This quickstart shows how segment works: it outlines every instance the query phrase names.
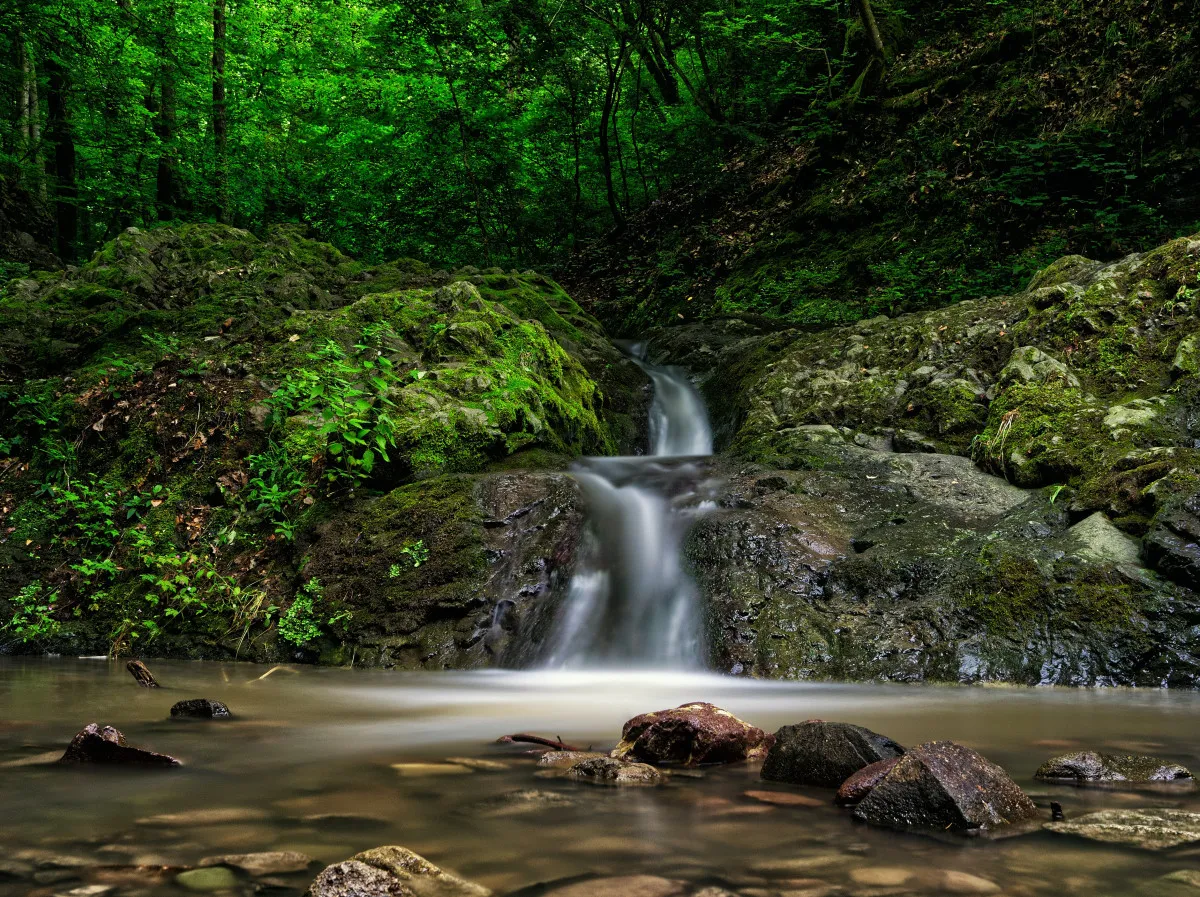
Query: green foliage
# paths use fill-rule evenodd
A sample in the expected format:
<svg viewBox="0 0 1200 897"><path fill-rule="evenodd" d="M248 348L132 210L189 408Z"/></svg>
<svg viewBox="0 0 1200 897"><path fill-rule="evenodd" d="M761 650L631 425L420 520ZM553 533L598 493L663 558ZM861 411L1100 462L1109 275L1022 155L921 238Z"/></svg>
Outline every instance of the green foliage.
<svg viewBox="0 0 1200 897"><path fill-rule="evenodd" d="M323 602L324 591L319 579L313 578L304 584L291 603L279 618L277 628L280 638L289 643L299 647L309 644L321 635L321 628L316 618L316 606Z"/></svg>
<svg viewBox="0 0 1200 897"><path fill-rule="evenodd" d="M12 632L25 643L39 643L57 634L60 626L54 616L55 604L58 599L58 592L47 592L39 580L27 585L9 600L14 615L2 629Z"/></svg>
<svg viewBox="0 0 1200 897"><path fill-rule="evenodd" d="M418 541L408 543L401 547L400 552L404 555L408 562L413 568L417 568L429 560L430 554L428 549L423 540L416 540Z"/></svg>

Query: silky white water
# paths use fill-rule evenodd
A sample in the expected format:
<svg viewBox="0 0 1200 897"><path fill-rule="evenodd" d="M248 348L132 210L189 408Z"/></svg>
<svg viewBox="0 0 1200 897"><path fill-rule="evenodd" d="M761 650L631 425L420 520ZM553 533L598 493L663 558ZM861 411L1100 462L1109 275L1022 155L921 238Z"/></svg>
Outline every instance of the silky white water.
<svg viewBox="0 0 1200 897"><path fill-rule="evenodd" d="M578 568L557 618L544 656L545 666L562 668L618 665L683 669L701 667L705 654L699 593L682 563L682 543L691 519L697 511L698 486L704 481L704 459L712 454L712 435L704 403L682 369L652 365L637 358L655 386L650 413L650 455L610 458L583 458L572 469L584 493L589 513L588 532Z"/></svg>

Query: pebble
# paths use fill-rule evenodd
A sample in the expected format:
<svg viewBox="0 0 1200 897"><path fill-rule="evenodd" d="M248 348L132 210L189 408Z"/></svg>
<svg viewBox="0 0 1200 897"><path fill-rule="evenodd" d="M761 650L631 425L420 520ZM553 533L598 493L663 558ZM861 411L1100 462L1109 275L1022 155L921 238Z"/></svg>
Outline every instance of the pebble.
<svg viewBox="0 0 1200 897"><path fill-rule="evenodd" d="M843 864L851 858L840 854L822 854L813 856L766 860L759 861L749 866L749 871L765 875L779 877L796 875Z"/></svg>
<svg viewBox="0 0 1200 897"><path fill-rule="evenodd" d="M650 875L631 875L587 880L547 891L544 897L675 897L684 893L684 886L681 882Z"/></svg>
<svg viewBox="0 0 1200 897"><path fill-rule="evenodd" d="M180 873L175 879L178 884L190 890L205 892L224 890L236 887L238 880L236 875L228 868L221 866L214 866L206 868L195 869Z"/></svg>
<svg viewBox="0 0 1200 897"><path fill-rule="evenodd" d="M57 894L54 897L104 897L116 890L115 885L95 884L77 887Z"/></svg>
<svg viewBox="0 0 1200 897"><path fill-rule="evenodd" d="M472 770L487 772L499 772L508 770L510 766L504 762L479 758L459 757L452 757L445 760L446 763L462 766Z"/></svg>
<svg viewBox="0 0 1200 897"><path fill-rule="evenodd" d="M306 854L294 851L272 851L246 854L236 854L208 857L201 859L198 865L202 867L229 866L238 868L253 876L271 875L303 871L316 862L314 858Z"/></svg>
<svg viewBox="0 0 1200 897"><path fill-rule="evenodd" d="M815 798L791 792L764 790L751 790L743 793L746 797L766 803L783 806L798 806L814 808L827 806L828 802Z"/></svg>
<svg viewBox="0 0 1200 897"><path fill-rule="evenodd" d="M953 870L948 870L943 873L941 881L941 888L949 893L963 895L986 895L998 893L1001 889L998 885L987 879L965 872Z"/></svg>
<svg viewBox="0 0 1200 897"><path fill-rule="evenodd" d="M415 777L462 774L472 772L470 768L461 764L444 762L404 762L390 765L402 776L409 777Z"/></svg>
<svg viewBox="0 0 1200 897"><path fill-rule="evenodd" d="M882 866L852 869L849 876L856 884L869 886L884 887L897 887L905 884L914 877L914 871L901 867L889 867Z"/></svg>
<svg viewBox="0 0 1200 897"><path fill-rule="evenodd" d="M254 808L214 808L195 810L189 812L161 814L136 819L136 823L142 825L167 826L182 826L215 825L263 820L269 817L265 811Z"/></svg>

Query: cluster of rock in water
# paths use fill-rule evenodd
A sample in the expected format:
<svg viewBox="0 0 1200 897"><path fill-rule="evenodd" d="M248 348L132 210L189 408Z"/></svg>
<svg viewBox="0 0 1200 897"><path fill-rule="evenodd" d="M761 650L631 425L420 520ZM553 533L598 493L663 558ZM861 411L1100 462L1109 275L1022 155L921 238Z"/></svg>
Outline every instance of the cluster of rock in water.
<svg viewBox="0 0 1200 897"><path fill-rule="evenodd" d="M859 725L813 719L783 727L771 735L713 704L698 702L637 716L626 723L615 749L603 753L529 735L507 736L500 741L533 742L540 774L608 786L662 786L674 778L698 775L695 768L760 761L763 781L835 791L830 802L846 808L856 821L913 832L1006 835L1043 830L1155 851L1200 842L1200 814L1169 808L1109 809L1065 819L1058 802L1040 808L1001 768L969 748L951 741L932 741L909 748ZM324 868L310 884L306 897L486 897L490 889L451 874L405 847L385 844ZM1039 781L1079 786L1192 786L1192 775L1186 767L1156 758L1082 751L1051 758L1034 773ZM229 890L243 878L302 873L318 861L295 851L205 857L196 868L169 869L175 883L197 892ZM651 875L582 877L538 886L538 897L737 897L733 891ZM175 758L132 746L112 727L91 724L76 736L59 763L179 766ZM949 871L937 889L958 894L995 894L1000 888L985 878ZM879 887L899 887L915 874L908 870L867 868L851 872L856 883ZM171 715L219 719L231 716L222 703L196 698L173 705ZM747 795L770 804L808 806L819 804L818 799L784 790L747 791ZM555 793L530 790L501 796L500 801L552 804ZM446 762L484 770L503 765L485 759L459 758ZM107 890L86 886L67 892L72 897L101 897ZM402 773L438 764L402 763L395 766Z"/></svg>

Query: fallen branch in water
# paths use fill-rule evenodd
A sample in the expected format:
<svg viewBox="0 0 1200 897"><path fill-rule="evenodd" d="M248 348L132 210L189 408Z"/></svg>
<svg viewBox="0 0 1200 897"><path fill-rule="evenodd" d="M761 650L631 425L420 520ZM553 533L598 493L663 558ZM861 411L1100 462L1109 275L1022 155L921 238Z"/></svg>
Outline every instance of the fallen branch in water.
<svg viewBox="0 0 1200 897"><path fill-rule="evenodd" d="M161 686L155 679L153 675L145 664L137 660L131 660L127 662L126 668L134 678L140 686L148 688L157 688Z"/></svg>
<svg viewBox="0 0 1200 897"><path fill-rule="evenodd" d="M544 746L557 751L582 751L581 747L566 743L559 736L554 740L541 736L525 733L516 733L518 734L507 735L497 739L497 743L526 743Z"/></svg>

